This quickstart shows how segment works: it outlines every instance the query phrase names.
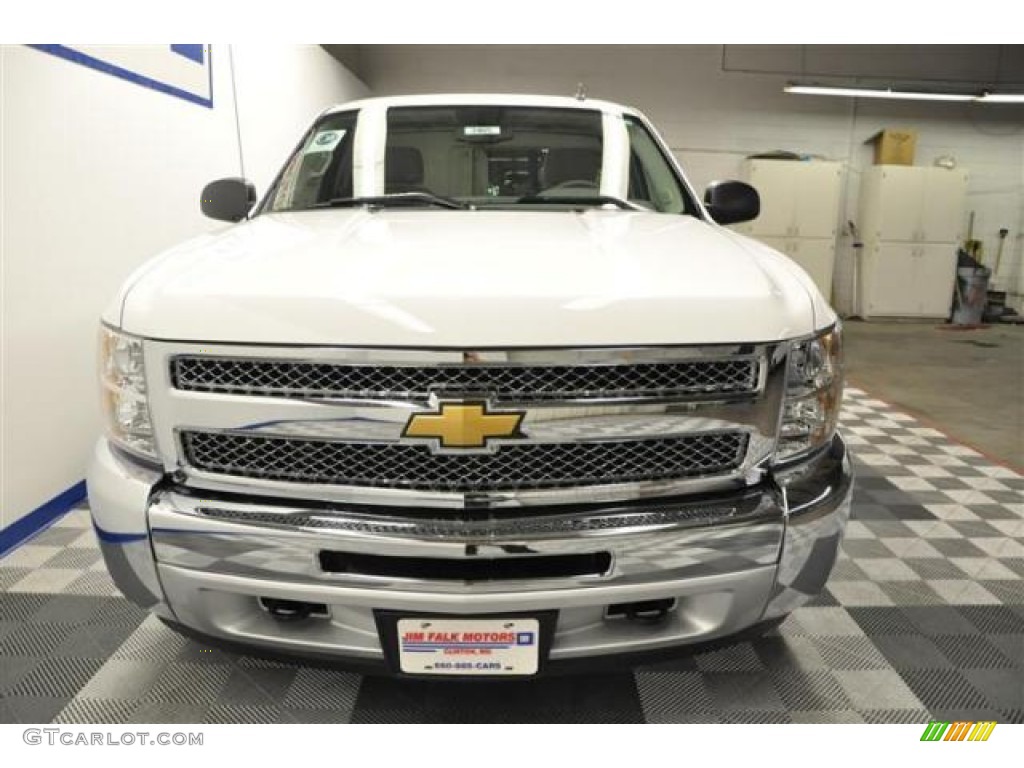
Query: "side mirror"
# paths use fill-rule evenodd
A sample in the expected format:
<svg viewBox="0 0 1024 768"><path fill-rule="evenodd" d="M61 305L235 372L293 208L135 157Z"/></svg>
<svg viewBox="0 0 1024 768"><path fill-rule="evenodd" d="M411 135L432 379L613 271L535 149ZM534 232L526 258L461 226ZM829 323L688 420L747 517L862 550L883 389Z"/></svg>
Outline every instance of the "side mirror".
<svg viewBox="0 0 1024 768"><path fill-rule="evenodd" d="M257 194L254 184L243 178L232 177L212 181L204 187L201 197L201 212L208 217L218 220L236 222L244 219L257 200Z"/></svg>
<svg viewBox="0 0 1024 768"><path fill-rule="evenodd" d="M760 213L760 202L759 195L755 188L745 183L737 181L714 181L707 187L704 197L704 204L714 221L722 225L742 222L755 219Z"/></svg>

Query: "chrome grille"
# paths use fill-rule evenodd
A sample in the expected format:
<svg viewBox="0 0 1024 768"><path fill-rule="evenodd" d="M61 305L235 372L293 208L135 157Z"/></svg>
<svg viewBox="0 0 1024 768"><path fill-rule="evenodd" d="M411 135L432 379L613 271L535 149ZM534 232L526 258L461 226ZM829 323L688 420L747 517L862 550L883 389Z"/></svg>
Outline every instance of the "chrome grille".
<svg viewBox="0 0 1024 768"><path fill-rule="evenodd" d="M722 474L739 468L745 454L749 436L741 431L715 432L646 440L557 443L529 443L505 445L495 453L433 454L425 446L395 443L357 443L252 435L243 433L186 431L181 434L186 461L198 470L225 475L302 483L457 492L500 491L601 485L642 481L653 481Z"/></svg>
<svg viewBox="0 0 1024 768"><path fill-rule="evenodd" d="M177 356L171 360L171 381L179 390L271 397L359 399L399 399L428 400L430 393L488 394L496 399L523 402L583 399L663 398L699 395L743 394L757 391L759 380L759 362L747 358L714 360L572 365L512 365L489 363L470 365L374 365L202 356Z"/></svg>

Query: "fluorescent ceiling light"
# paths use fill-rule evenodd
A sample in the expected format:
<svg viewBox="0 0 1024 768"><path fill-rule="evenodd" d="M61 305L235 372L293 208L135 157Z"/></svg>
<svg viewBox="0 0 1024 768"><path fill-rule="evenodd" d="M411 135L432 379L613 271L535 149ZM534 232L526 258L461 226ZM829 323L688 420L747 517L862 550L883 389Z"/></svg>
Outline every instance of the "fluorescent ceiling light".
<svg viewBox="0 0 1024 768"><path fill-rule="evenodd" d="M814 86L789 85L784 88L785 92L798 94L890 99L913 100L948 101L963 102L975 101L980 98L973 94L939 93L920 92L838 87Z"/></svg>
<svg viewBox="0 0 1024 768"><path fill-rule="evenodd" d="M1024 103L1024 94L1020 93L1012 94L1009 93L999 94L986 93L977 99L979 101L993 103Z"/></svg>

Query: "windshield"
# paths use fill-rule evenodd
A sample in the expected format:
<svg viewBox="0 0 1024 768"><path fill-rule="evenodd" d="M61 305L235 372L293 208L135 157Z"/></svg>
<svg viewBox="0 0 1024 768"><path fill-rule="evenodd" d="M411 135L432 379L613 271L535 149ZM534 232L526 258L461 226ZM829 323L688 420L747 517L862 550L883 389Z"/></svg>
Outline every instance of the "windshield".
<svg viewBox="0 0 1024 768"><path fill-rule="evenodd" d="M395 204L443 207L505 208L615 205L669 213L696 213L696 206L657 142L639 118L606 115L597 110L549 107L488 105L392 107L385 112L384 128L381 172L363 175L356 169L380 164L360 163L355 152L373 152L380 140L355 140L359 130L380 132L379 121L365 119L361 126L356 111L330 115L318 123L286 165L264 207L273 211L310 209L365 201L374 205Z"/></svg>

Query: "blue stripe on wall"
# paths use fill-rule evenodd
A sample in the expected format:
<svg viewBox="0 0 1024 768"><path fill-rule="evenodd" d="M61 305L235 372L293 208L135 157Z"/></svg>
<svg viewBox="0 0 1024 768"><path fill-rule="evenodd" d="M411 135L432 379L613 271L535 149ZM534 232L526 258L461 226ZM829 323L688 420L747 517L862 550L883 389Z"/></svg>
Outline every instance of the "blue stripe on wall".
<svg viewBox="0 0 1024 768"><path fill-rule="evenodd" d="M171 44L170 47L172 51L201 65L204 61L204 44Z"/></svg>
<svg viewBox="0 0 1024 768"><path fill-rule="evenodd" d="M213 108L212 87L212 65L210 65L208 74L209 78L210 96L208 98L194 94L177 87L153 79L91 56L64 45L54 44L30 44L29 47L137 84L209 108Z"/></svg>
<svg viewBox="0 0 1024 768"><path fill-rule="evenodd" d="M48 527L60 517L86 498L86 484L83 480L54 497L27 515L21 518L6 528L0 530L0 558L4 555Z"/></svg>

